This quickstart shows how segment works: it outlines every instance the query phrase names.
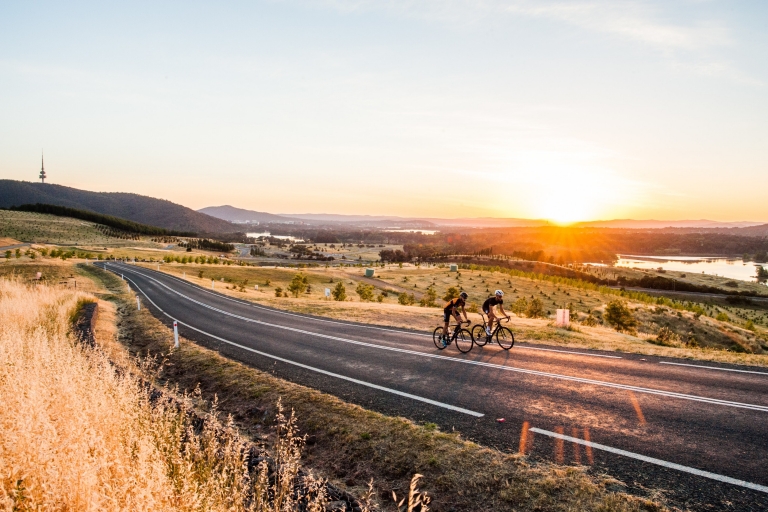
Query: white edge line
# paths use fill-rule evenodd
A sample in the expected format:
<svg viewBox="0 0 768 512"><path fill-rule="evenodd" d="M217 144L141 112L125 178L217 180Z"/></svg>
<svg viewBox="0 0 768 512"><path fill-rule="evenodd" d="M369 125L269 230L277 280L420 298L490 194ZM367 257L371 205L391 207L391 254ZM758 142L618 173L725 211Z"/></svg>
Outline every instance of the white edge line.
<svg viewBox="0 0 768 512"><path fill-rule="evenodd" d="M479 418L484 416L484 414L430 399L389 388L352 378L293 361L247 347L206 332L186 323L176 320L158 306L152 300L135 282L127 278L157 309L165 315L178 323L212 338L250 352L319 373L355 383L364 386L423 402L443 408L463 413Z"/></svg>
<svg viewBox="0 0 768 512"><path fill-rule="evenodd" d="M154 282L185 299L209 309L244 321L309 335L377 349L415 355L417 356L487 367L526 374L559 379L569 381L637 392L726 406L768 412L768 406L744 403L656 389L584 378L516 367L481 361L463 359L437 354L433 354L407 349L385 346L344 338L266 322L245 317L220 309L187 296L178 291L171 288L166 284L152 277L135 271L139 275Z"/></svg>
<svg viewBox="0 0 768 512"><path fill-rule="evenodd" d="M276 313L321 322L354 327L358 327L413 336L432 337L432 334L416 332L407 330L400 330L357 323L347 323L334 320L318 318L313 316L302 315L273 308L268 308L258 304L233 298L220 293L212 292L190 281L185 280L179 277L167 272L158 271L147 267L137 267L141 269L159 273L172 279L197 288L204 293L243 305L265 310ZM622 359L623 356L596 354L582 352L545 348L522 346L518 345L518 349L525 350L535 350L579 355L589 357L594 357L614 359ZM130 268L134 268L129 265L122 263Z"/></svg>
<svg viewBox="0 0 768 512"><path fill-rule="evenodd" d="M735 372L744 373L756 374L761 375L768 376L768 372L763 372L744 370L715 367L700 365L689 364L670 362L665 362L663 361L659 364L663 364L698 368L716 370Z"/></svg>
<svg viewBox="0 0 768 512"><path fill-rule="evenodd" d="M601 450L672 469L711 479L730 484L747 488L765 493L768 493L768 487L761 485L698 469L654 458L623 450L565 435L533 427L529 431L572 442L596 449Z"/></svg>

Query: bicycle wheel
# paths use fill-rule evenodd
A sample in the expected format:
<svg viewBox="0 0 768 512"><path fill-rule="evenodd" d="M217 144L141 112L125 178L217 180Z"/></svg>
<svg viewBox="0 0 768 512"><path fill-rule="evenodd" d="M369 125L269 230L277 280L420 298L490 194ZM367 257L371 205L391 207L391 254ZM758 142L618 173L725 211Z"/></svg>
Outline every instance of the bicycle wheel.
<svg viewBox="0 0 768 512"><path fill-rule="evenodd" d="M495 334L496 340L503 349L507 350L511 349L514 344L514 336L512 332L509 328L505 327L499 327Z"/></svg>
<svg viewBox="0 0 768 512"><path fill-rule="evenodd" d="M458 350L463 353L468 353L472 348L474 341L471 333L466 329L460 329L456 334L455 339L455 343Z"/></svg>
<svg viewBox="0 0 768 512"><path fill-rule="evenodd" d="M441 350L447 346L442 342L443 328L439 326L434 329L433 335L433 341L436 347Z"/></svg>
<svg viewBox="0 0 768 512"><path fill-rule="evenodd" d="M484 325L479 324L472 327L471 333L475 344L479 346L484 346L488 340Z"/></svg>

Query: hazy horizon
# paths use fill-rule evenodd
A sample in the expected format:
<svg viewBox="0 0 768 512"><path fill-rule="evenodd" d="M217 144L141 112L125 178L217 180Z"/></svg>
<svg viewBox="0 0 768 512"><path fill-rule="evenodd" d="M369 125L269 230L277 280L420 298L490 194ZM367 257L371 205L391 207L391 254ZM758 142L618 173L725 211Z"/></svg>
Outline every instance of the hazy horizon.
<svg viewBox="0 0 768 512"><path fill-rule="evenodd" d="M135 2L129 5L34 3L5 3L0 8L0 177L35 182L44 148L49 182L88 190L130 192L166 199L196 209L221 203L264 212L307 211L398 217L547 219L560 222L624 219L668 221L698 219L726 222L760 222L768 217L763 183L768 169L768 33L764 32L768 3L733 3L713 0L647 1L471 1L278 0L224 4Z"/></svg>

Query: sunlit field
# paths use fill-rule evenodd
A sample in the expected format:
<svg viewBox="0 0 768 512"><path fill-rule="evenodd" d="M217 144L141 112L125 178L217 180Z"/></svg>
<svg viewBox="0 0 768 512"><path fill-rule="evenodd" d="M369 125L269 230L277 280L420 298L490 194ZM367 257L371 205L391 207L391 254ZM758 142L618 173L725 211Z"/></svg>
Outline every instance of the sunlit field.
<svg viewBox="0 0 768 512"><path fill-rule="evenodd" d="M151 399L150 390L142 383L141 369L133 366L116 367L101 350L83 348L69 332L72 318L79 305L94 298L71 288L26 284L0 278L0 404L0 468L0 510L20 510L272 510L292 507L296 497L292 492L298 468L299 447L290 424L286 422L286 436L276 455L282 463L277 479L270 484L265 463L251 475L245 466L245 442L231 426L222 424L211 413L197 426L192 422L190 397L181 396L178 402ZM310 510L320 510L324 499L314 486L315 497L310 497Z"/></svg>

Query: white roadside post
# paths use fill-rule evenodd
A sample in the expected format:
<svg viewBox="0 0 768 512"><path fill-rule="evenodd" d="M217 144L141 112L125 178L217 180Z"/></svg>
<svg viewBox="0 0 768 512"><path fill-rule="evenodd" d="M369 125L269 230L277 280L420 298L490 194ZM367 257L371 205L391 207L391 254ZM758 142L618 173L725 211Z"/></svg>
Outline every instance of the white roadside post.
<svg viewBox="0 0 768 512"><path fill-rule="evenodd" d="M254 287L257 292L259 289L259 287L260 286L256 285Z"/></svg>
<svg viewBox="0 0 768 512"><path fill-rule="evenodd" d="M324 293L326 298L329 298L331 294L331 290L329 288L325 288Z"/></svg>
<svg viewBox="0 0 768 512"><path fill-rule="evenodd" d="M215 287L215 280L212 279L211 288L214 289Z"/></svg>
<svg viewBox="0 0 768 512"><path fill-rule="evenodd" d="M124 276L125 275L121 274L121 280L124 280Z"/></svg>
<svg viewBox="0 0 768 512"><path fill-rule="evenodd" d="M177 322L175 319L173 323L174 331L174 346L175 348L179 348L179 342L178 327Z"/></svg>
<svg viewBox="0 0 768 512"><path fill-rule="evenodd" d="M141 310L141 305L140 298L137 294L136 301L137 299L137 310Z"/></svg>
<svg viewBox="0 0 768 512"><path fill-rule="evenodd" d="M570 320L569 316L570 312L568 309L557 309L556 318L556 327L567 328L570 324Z"/></svg>
<svg viewBox="0 0 768 512"><path fill-rule="evenodd" d="M183 278L186 279L186 272L183 272Z"/></svg>

